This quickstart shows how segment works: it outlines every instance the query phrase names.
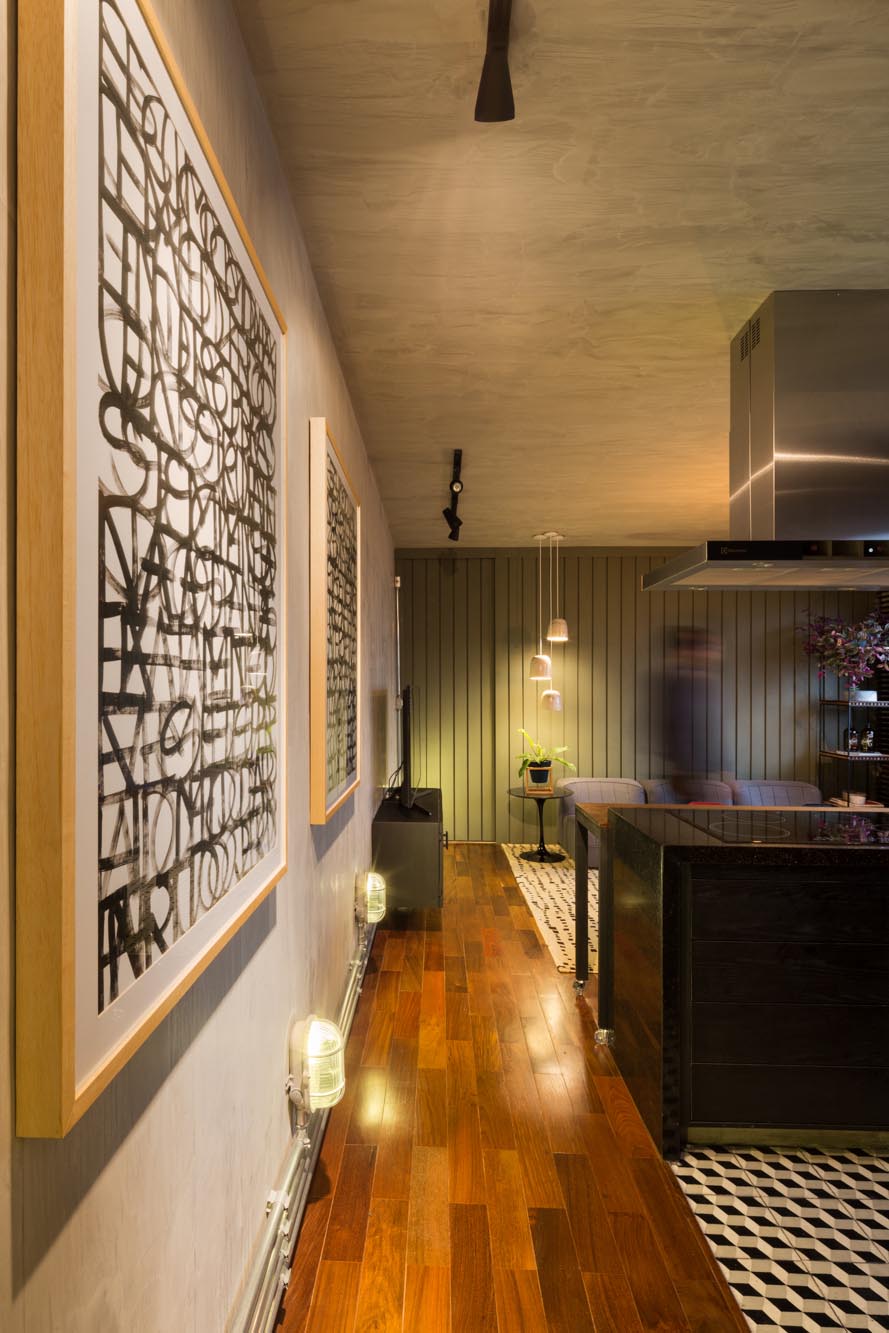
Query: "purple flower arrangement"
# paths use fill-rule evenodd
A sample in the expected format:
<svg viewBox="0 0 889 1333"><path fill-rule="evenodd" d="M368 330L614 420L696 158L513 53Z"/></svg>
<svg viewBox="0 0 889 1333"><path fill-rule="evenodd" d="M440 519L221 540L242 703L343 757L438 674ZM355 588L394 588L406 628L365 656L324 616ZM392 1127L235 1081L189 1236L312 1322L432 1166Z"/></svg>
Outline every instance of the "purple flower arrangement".
<svg viewBox="0 0 889 1333"><path fill-rule="evenodd" d="M798 630L807 637L803 641L803 650L809 655L819 659L819 677L831 672L854 688L859 686L877 670L889 667L889 624L874 611L858 623L849 623L840 619L822 616L816 617Z"/></svg>
<svg viewBox="0 0 889 1333"><path fill-rule="evenodd" d="M812 837L812 841L818 843L839 843L849 845L889 845L889 826L882 821L878 822L871 818L854 815L829 822L822 817Z"/></svg>

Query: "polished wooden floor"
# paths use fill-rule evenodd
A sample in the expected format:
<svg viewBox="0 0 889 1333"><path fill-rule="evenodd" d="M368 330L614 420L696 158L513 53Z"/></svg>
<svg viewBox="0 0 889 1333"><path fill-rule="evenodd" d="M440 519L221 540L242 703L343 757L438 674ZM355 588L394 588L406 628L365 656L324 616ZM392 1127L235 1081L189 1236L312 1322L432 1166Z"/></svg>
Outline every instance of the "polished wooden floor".
<svg viewBox="0 0 889 1333"><path fill-rule="evenodd" d="M642 1330L724 1333L747 1328L669 1171L660 1160L608 1053L594 1045L592 1008L556 970L498 846L469 844L446 852L445 907L380 927L347 1050L348 1084L345 1099L332 1112L296 1250L280 1326L287 1333L583 1333L638 1333Z"/></svg>

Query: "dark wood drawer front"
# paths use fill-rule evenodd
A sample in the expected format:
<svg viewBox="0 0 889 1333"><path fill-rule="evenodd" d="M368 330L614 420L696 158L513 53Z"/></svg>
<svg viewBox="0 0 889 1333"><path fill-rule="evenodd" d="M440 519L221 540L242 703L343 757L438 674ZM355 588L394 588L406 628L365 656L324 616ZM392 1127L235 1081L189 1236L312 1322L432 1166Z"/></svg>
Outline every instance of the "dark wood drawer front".
<svg viewBox="0 0 889 1333"><path fill-rule="evenodd" d="M741 1125L748 1123L778 1126L841 1126L865 1129L886 1128L889 1103L889 1072L885 1069L812 1068L762 1068L743 1066L693 1066L691 1072L691 1122L696 1124Z"/></svg>
<svg viewBox="0 0 889 1333"><path fill-rule="evenodd" d="M803 1004L693 1004L692 1009L692 1064L783 1066L823 1066L827 1064L843 1067L889 1066L889 1007L835 1006L822 1008ZM885 1111L889 1118L888 1102Z"/></svg>
<svg viewBox="0 0 889 1333"><path fill-rule="evenodd" d="M758 867L754 873L716 872L711 868L694 874L692 933L695 939L730 940L781 940L807 942L827 940L872 944L889 942L889 878L883 873L854 875L848 867L842 880L816 868L809 871L780 867Z"/></svg>
<svg viewBox="0 0 889 1333"><path fill-rule="evenodd" d="M801 1004L826 1005L889 1005L889 946L873 944L858 944L735 942L698 940L693 943L694 999L696 1003L784 1003L789 999Z"/></svg>

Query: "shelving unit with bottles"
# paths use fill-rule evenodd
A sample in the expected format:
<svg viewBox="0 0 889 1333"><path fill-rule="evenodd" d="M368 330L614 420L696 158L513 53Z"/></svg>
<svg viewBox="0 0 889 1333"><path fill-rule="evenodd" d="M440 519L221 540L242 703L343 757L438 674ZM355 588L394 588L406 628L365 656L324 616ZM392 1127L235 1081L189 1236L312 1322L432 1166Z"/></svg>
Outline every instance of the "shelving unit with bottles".
<svg viewBox="0 0 889 1333"><path fill-rule="evenodd" d="M845 804L852 805L848 800L849 793L863 791L869 807L880 805L874 796L877 776L882 765L889 765L889 754L872 749L848 749L849 738L854 729L860 738L869 730L877 737L876 718L884 710L889 710L889 700L863 701L856 699L825 698L822 694L820 701L819 784L825 799L847 797Z"/></svg>

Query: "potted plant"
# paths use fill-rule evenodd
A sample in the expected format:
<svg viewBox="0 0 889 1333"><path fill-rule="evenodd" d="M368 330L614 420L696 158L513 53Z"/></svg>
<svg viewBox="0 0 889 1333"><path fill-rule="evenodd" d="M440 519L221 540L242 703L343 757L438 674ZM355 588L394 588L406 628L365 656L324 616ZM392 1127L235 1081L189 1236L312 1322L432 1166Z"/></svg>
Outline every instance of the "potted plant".
<svg viewBox="0 0 889 1333"><path fill-rule="evenodd" d="M551 789L551 774L553 762L557 762L572 771L576 771L575 765L563 757L568 746L547 747L534 740L523 727L520 731L527 744L525 750L517 756L520 762L518 777L524 780L527 789Z"/></svg>
<svg viewBox="0 0 889 1333"><path fill-rule="evenodd" d="M850 623L837 618L818 616L799 629L806 636L802 648L808 655L818 657L820 678L830 671L849 686L850 698L855 698L860 685L878 669L889 667L889 622L884 622L877 613L871 613L858 623Z"/></svg>

